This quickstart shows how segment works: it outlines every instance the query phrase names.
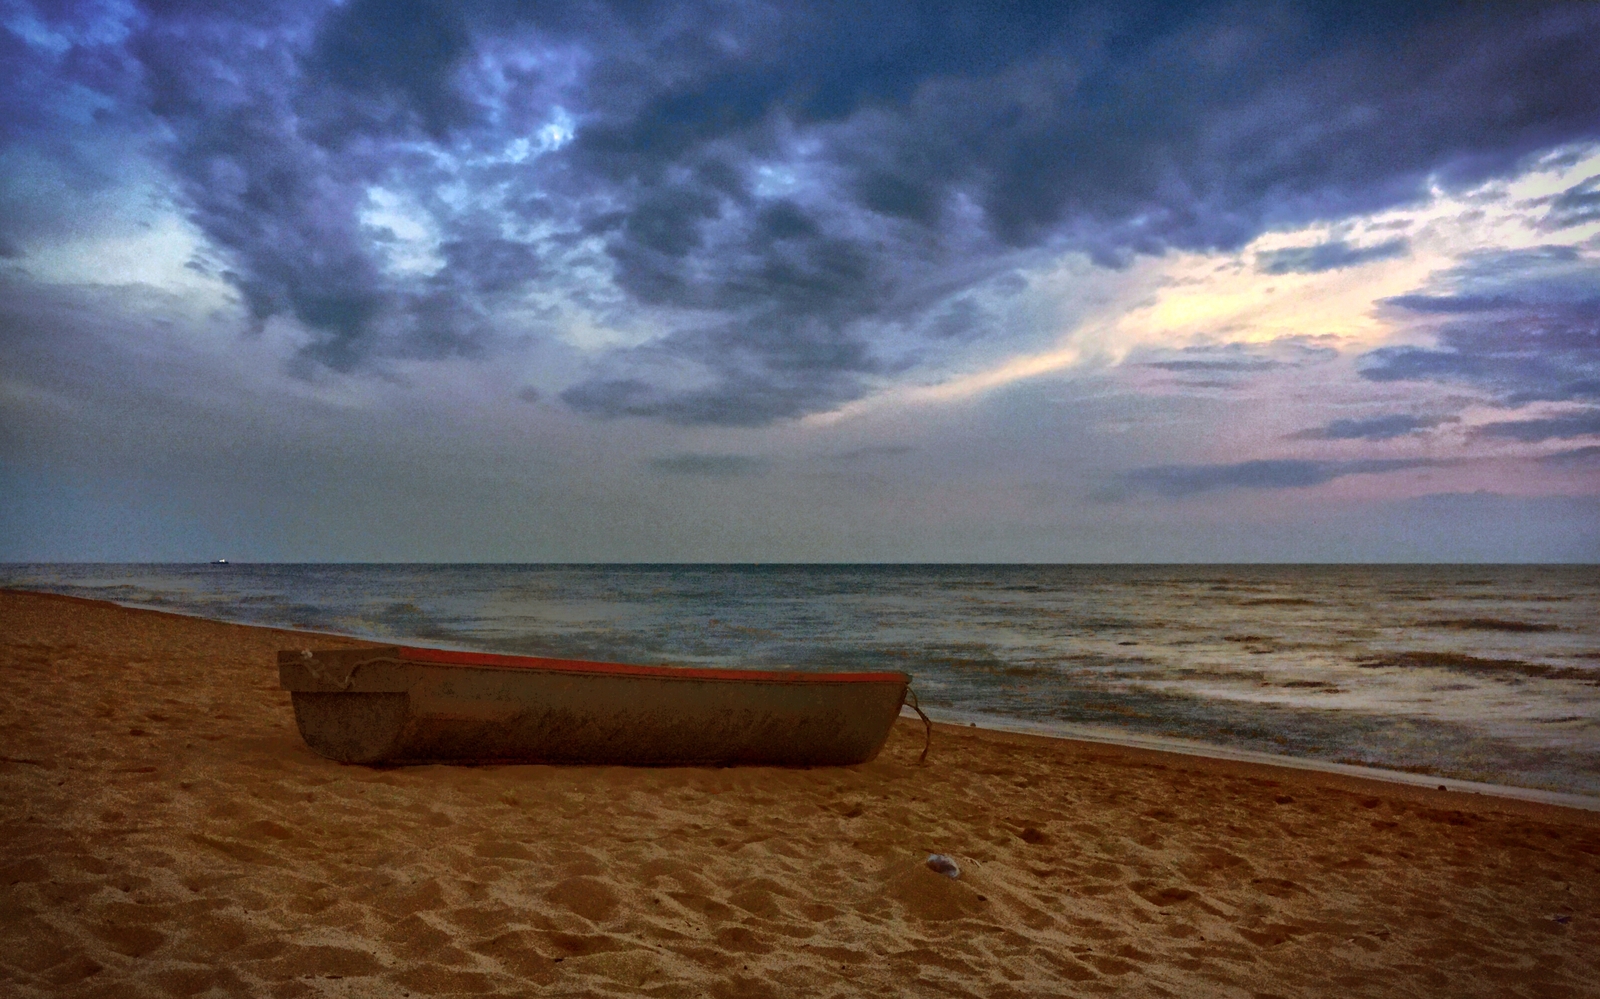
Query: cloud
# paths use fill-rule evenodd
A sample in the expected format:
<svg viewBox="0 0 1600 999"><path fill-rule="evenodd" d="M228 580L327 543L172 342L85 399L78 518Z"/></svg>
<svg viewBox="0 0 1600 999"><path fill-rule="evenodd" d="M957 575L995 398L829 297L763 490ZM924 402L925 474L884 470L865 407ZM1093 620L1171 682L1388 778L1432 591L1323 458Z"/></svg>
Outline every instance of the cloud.
<svg viewBox="0 0 1600 999"><path fill-rule="evenodd" d="M1257 269L1264 273L1278 275L1292 273L1319 273L1407 255L1410 251L1409 240L1402 237L1363 247L1354 246L1343 240L1333 240L1307 247L1295 247L1257 253Z"/></svg>
<svg viewBox="0 0 1600 999"><path fill-rule="evenodd" d="M1482 437L1507 438L1530 443L1553 439L1567 439L1600 434L1600 408L1591 408L1582 411L1551 417L1489 423L1477 428L1476 433Z"/></svg>
<svg viewBox="0 0 1600 999"><path fill-rule="evenodd" d="M1542 456L1539 460L1544 463L1553 465L1600 464L1600 445L1593 445L1572 449L1565 450Z"/></svg>
<svg viewBox="0 0 1600 999"><path fill-rule="evenodd" d="M1149 369L1171 373L1174 383L1190 388L1211 389L1239 388L1268 372L1297 369L1327 362L1339 357L1336 349L1299 336L1289 336L1267 342L1208 344L1172 349L1142 348L1131 351L1123 365L1130 369Z"/></svg>
<svg viewBox="0 0 1600 999"><path fill-rule="evenodd" d="M1471 253L1457 266L1435 276L1427 290L1384 300L1404 320L1416 321L1436 338L1436 346L1388 346L1365 354L1358 360L1361 377L1376 381L1438 381L1474 384L1507 404L1600 399L1600 257L1572 246L1546 246L1526 250Z"/></svg>
<svg viewBox="0 0 1600 999"><path fill-rule="evenodd" d="M842 452L829 456L832 460L840 462L855 462L883 457L896 457L905 455L916 451L915 447L907 445L869 445Z"/></svg>
<svg viewBox="0 0 1600 999"><path fill-rule="evenodd" d="M1431 417L1408 414L1389 414L1370 418L1350 418L1334 420L1322 427L1303 431L1291 435L1291 439L1344 440L1388 440L1434 427L1446 422L1456 422L1455 417Z"/></svg>
<svg viewBox="0 0 1600 999"><path fill-rule="evenodd" d="M1181 498L1206 492L1229 489L1257 489L1264 490L1312 487L1341 477L1358 474L1377 474L1438 465L1439 461L1424 459L1373 459L1346 461L1326 461L1291 459L1269 459L1230 464L1158 466L1134 470L1123 475L1120 481L1122 495L1146 493L1166 498Z"/></svg>
<svg viewBox="0 0 1600 999"><path fill-rule="evenodd" d="M1253 373L1281 367L1281 362L1269 358L1249 355L1236 357L1208 357L1142 362L1144 367L1175 372L1229 373ZM1192 350L1195 348L1183 348L1183 350Z"/></svg>
<svg viewBox="0 0 1600 999"><path fill-rule="evenodd" d="M1559 230L1600 220L1600 174L1588 178L1549 200L1550 207L1541 224L1546 229Z"/></svg>
<svg viewBox="0 0 1600 999"><path fill-rule="evenodd" d="M1169 249L1234 250L1266 229L1377 211L1516 171L1531 152L1599 137L1600 71L1589 53L1600 15L1592 5L1530 4L1504 10L1394 6L1356 14L1340 3L1026 5L603 3L445 3L440 0L283 1L256 5L166 4L115 17L116 30L61 30L62 45L5 40L32 98L0 106L0 127L62 160L81 154L104 168L132 150L153 160L259 325L287 316L311 334L304 362L352 372L393 359L485 355L504 337L562 338L570 320L651 334L648 344L600 351L560 398L591 416L754 426L839 406L920 358L985 334L987 318L952 306L964 292L1043 254L1081 253L1108 267ZM1263 267L1318 270L1405 251L1400 239L1364 248L1334 242L1263 259ZM370 204L382 193L416 216L411 269L395 266L395 229L370 224ZM100 115L123 123L138 140L102 151L61 123Z"/></svg>
<svg viewBox="0 0 1600 999"><path fill-rule="evenodd" d="M770 465L765 459L741 455L727 454L688 454L652 459L649 467L658 472L671 475L722 479L744 477L763 474Z"/></svg>
<svg viewBox="0 0 1600 999"><path fill-rule="evenodd" d="M475 51L460 5L434 0L356 0L332 10L320 25L314 45L300 63L307 81L304 105L321 121L337 125L341 131L318 137L331 146L351 138L350 125L360 122L363 133L411 133L420 131L435 139L447 139L451 133L477 122L484 111L467 97L457 81L457 71Z"/></svg>
<svg viewBox="0 0 1600 999"><path fill-rule="evenodd" d="M863 377L883 369L865 341L851 332L825 322L796 323L774 314L765 320L680 331L646 347L613 355L609 366L644 374L596 375L561 392L561 399L578 411L601 417L656 417L673 423L759 426L844 402L862 395ZM686 361L694 363L702 384L683 388L674 370Z"/></svg>
<svg viewBox="0 0 1600 999"><path fill-rule="evenodd" d="M148 111L171 137L157 146L187 213L226 261L225 278L236 286L258 324L274 316L292 317L314 336L303 356L335 370L355 370L375 358L438 358L481 353L491 337L488 319L497 295L538 275L538 247L503 237L500 224L480 211L439 212L427 192L452 179L480 186L450 164L452 137L477 122L481 111L463 96L459 72L474 50L453 6L416 0L360 0L324 14L318 5L283 4L266 12L266 24L235 18L227 8L198 5L154 16L129 44L148 82ZM431 251L443 264L435 273L396 272L386 263L396 232L368 221L372 192L393 189L391 200L417 202L415 210L438 230Z"/></svg>
<svg viewBox="0 0 1600 999"><path fill-rule="evenodd" d="M1414 314L1432 316L1472 316L1506 310L1581 304L1600 296L1600 260L1577 245L1549 244L1513 250L1483 250L1464 254L1456 265L1430 276L1428 289L1380 300L1382 304Z"/></svg>

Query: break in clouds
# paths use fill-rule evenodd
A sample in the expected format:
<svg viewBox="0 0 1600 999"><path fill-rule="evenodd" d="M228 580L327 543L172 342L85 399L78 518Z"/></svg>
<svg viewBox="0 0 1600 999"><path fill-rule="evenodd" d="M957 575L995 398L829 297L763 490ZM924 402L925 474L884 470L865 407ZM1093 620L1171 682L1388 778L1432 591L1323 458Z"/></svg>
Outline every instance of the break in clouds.
<svg viewBox="0 0 1600 999"><path fill-rule="evenodd" d="M91 223L97 200L113 189L158 191L204 238L191 267L231 284L256 326L286 318L307 333L298 370L367 371L389 360L484 356L509 338L573 340L573 329L601 327L619 335L583 347L586 366L555 395L567 407L593 417L637 416L684 424L755 426L839 407L890 376L1002 332L995 306L1018 288L1017 269L1074 251L1108 270L1172 250L1234 251L1267 230L1368 214L1512 174L1536 152L1600 137L1600 10L1590 5L1342 4L520 3L351 0L343 4L65 4L12 8L0 39L6 174L0 210L0 253L9 259ZM1386 347L1363 359L1363 378L1468 383L1511 405L1535 399L1592 403L1598 392L1595 266L1591 257L1570 247L1475 258L1385 308L1436 337L1432 346ZM1252 465L1207 472L1153 471L1127 484L1171 496L1238 482L1318 482L1368 468ZM1263 275L1317 274L1408 254L1407 237L1261 252L1254 264ZM1391 439L1439 418L1404 414L1325 426L1323 439ZM1552 233L1595 218L1593 177L1540 208ZM1589 416L1483 430L1525 441L1593 425ZM1159 364L1256 364L1251 358L1173 358ZM707 472L671 458L661 472Z"/></svg>

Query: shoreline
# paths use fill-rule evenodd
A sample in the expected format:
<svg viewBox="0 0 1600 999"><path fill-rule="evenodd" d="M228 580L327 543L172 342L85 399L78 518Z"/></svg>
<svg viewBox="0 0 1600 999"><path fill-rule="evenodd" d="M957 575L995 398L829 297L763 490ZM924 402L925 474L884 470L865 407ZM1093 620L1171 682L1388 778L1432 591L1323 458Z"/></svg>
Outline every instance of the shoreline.
<svg viewBox="0 0 1600 999"><path fill-rule="evenodd" d="M976 727L977 731L1024 735L1075 743L1106 745L1212 760L1240 762L1420 788L1527 802L1582 811L1600 812L1600 796L1478 781L1349 764L1242 749L1176 737L1149 736L1113 728L1062 723L1038 723L936 709L928 714L935 723L957 731ZM395 645L380 638L265 625L105 600L11 587L0 587L0 595L22 594L247 628L258 628L345 642ZM445 645L436 647L476 651L467 647Z"/></svg>
<svg viewBox="0 0 1600 999"><path fill-rule="evenodd" d="M851 767L345 766L314 755L299 736L288 695L277 686L276 651L300 641L354 648L368 643L28 592L0 593L0 992L21 998L222 994L283 997L433 995L798 999L914 995L1020 999L1122 995L1318 999L1326 995L1578 996L1596 994L1600 951L1600 812L1207 756L938 723L928 764L918 765L922 725L901 720L876 760ZM958 880L928 869L930 853L955 859Z"/></svg>
<svg viewBox="0 0 1600 999"><path fill-rule="evenodd" d="M1242 751L1232 753L1186 752L1171 745L1179 740L1149 739L1152 745L1140 744L1145 740L1078 737L1017 729L972 727L935 719L934 752L938 748L940 735L1028 745L1059 745L1089 753L1114 752L1132 760L1147 761L1160 766L1182 766L1199 772L1261 780L1311 780L1320 786L1355 794L1378 793L1434 808L1487 809L1531 817L1552 817L1600 829L1600 804L1583 796L1425 776ZM1544 799L1544 795L1579 799L1576 803ZM1209 744L1196 744L1209 750Z"/></svg>
<svg viewBox="0 0 1600 999"><path fill-rule="evenodd" d="M1114 746L1203 759L1254 764L1260 766L1342 776L1356 780L1520 801L1582 811L1600 812L1600 796L1473 781L1437 775L1422 774L1239 749L1175 737L1145 736L1120 730L1062 723L1038 724L983 716L987 724L976 724L975 730L1031 736L1077 743ZM957 732L967 728L965 717L953 712L939 712L929 717Z"/></svg>

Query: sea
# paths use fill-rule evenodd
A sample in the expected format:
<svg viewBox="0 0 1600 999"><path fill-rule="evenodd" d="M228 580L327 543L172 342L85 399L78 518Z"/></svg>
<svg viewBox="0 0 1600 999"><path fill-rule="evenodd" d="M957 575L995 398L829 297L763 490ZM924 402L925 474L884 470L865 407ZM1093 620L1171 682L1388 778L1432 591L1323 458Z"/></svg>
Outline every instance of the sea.
<svg viewBox="0 0 1600 999"><path fill-rule="evenodd" d="M1600 566L1238 565L718 565L304 564L158 565L0 565L0 584L210 618L454 649L639 663L826 671L904 670L922 705L937 721L1068 734L1090 730L1348 765L1600 797Z"/></svg>

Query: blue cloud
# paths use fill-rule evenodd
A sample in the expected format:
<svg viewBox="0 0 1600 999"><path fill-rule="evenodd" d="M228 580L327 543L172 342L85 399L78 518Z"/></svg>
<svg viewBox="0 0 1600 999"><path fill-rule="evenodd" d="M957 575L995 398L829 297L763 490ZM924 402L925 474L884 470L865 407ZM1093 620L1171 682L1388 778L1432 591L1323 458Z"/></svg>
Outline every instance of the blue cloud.
<svg viewBox="0 0 1600 999"><path fill-rule="evenodd" d="M723 454L699 454L691 453L655 459L650 462L650 467L656 471L672 475L711 478L735 478L762 474L769 467L765 459L741 455Z"/></svg>
<svg viewBox="0 0 1600 999"><path fill-rule="evenodd" d="M287 315L311 332L306 363L353 371L385 357L438 358L487 352L514 310L523 336L555 336L559 323L517 309L532 296L581 309L605 322L663 329L655 343L606 355L559 398L588 415L749 425L796 417L860 396L903 354L973 334L974 318L950 307L964 290L1012 269L1026 253L1079 251L1108 267L1172 249L1236 249L1267 228L1363 214L1516 171L1530 152L1600 138L1600 70L1591 54L1600 7L1532 2L1485 15L1468 6L1270 2L1052 4L786 3L374 0L275 0L246 6L198 1L99 14L76 5L40 14L40 38L0 31L0 141L23 145L88 186L123 169L130 149L152 150L169 195L202 234L258 324ZM437 271L396 274L363 211L376 187L414 202L435 228ZM19 189L0 190L0 247L71 230L70 210ZM1364 248L1336 242L1263 258L1266 270L1321 270L1406 251L1400 238ZM563 114L572 139L510 156ZM1577 188L1560 211L1587 211Z"/></svg>
<svg viewBox="0 0 1600 999"><path fill-rule="evenodd" d="M1565 450L1542 456L1539 461L1547 464L1558 465L1600 464L1600 445L1591 445L1578 448Z"/></svg>
<svg viewBox="0 0 1600 999"><path fill-rule="evenodd" d="M1574 246L1553 246L1469 255L1461 264L1435 277L1433 288L1385 300L1401 317L1443 321L1436 329L1436 346L1382 347L1359 358L1360 375L1374 381L1430 380L1478 385L1506 403L1600 399L1600 259Z"/></svg>
<svg viewBox="0 0 1600 999"><path fill-rule="evenodd" d="M1554 230L1568 228L1600 220L1600 175L1595 175L1584 180L1551 199L1548 211L1542 222L1544 228Z"/></svg>
<svg viewBox="0 0 1600 999"><path fill-rule="evenodd" d="M1338 356L1337 350L1300 337L1283 337L1267 343L1231 343L1194 346L1175 349L1146 349L1134 351L1125 362L1129 365L1174 373L1181 384L1196 387L1227 387L1246 382L1253 376L1270 371L1301 367L1330 361Z"/></svg>
<svg viewBox="0 0 1600 999"><path fill-rule="evenodd" d="M897 457L912 453L917 449L908 445L890 445L868 445L852 449L829 456L832 460L840 462L855 462L878 458Z"/></svg>
<svg viewBox="0 0 1600 999"><path fill-rule="evenodd" d="M1167 498L1180 498L1206 492L1229 489L1256 489L1263 490L1312 487L1341 477L1358 474L1377 474L1438 465L1439 461L1423 459L1374 459L1343 461L1326 461L1291 459L1269 459L1230 464L1157 466L1135 470L1122 475L1120 483L1123 494L1147 493Z"/></svg>
<svg viewBox="0 0 1600 999"><path fill-rule="evenodd" d="M1429 429L1454 418L1421 416L1410 414L1390 414L1384 416L1356 419L1337 419L1320 428L1303 431L1293 435L1294 439L1352 440L1387 440Z"/></svg>
<svg viewBox="0 0 1600 999"><path fill-rule="evenodd" d="M1270 358L1255 356L1212 357L1151 361L1142 362L1142 366L1171 372L1219 374L1255 373L1281 367L1281 363Z"/></svg>
<svg viewBox="0 0 1600 999"><path fill-rule="evenodd" d="M1409 239L1398 237L1369 246L1355 246L1343 240L1333 240L1307 247L1286 248L1257 254L1257 269L1264 273L1277 275L1291 273L1319 273L1407 255L1410 251Z"/></svg>
<svg viewBox="0 0 1600 999"><path fill-rule="evenodd" d="M1553 439L1569 439L1577 437L1600 435L1600 408L1593 408L1552 417L1494 422L1477 428L1476 434L1487 437L1507 438L1530 443Z"/></svg>

